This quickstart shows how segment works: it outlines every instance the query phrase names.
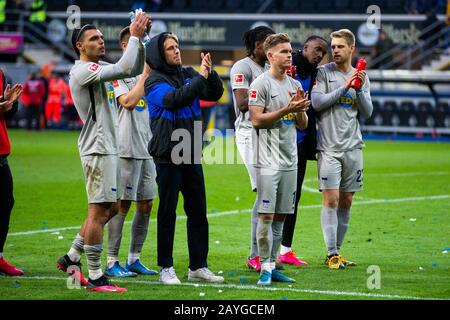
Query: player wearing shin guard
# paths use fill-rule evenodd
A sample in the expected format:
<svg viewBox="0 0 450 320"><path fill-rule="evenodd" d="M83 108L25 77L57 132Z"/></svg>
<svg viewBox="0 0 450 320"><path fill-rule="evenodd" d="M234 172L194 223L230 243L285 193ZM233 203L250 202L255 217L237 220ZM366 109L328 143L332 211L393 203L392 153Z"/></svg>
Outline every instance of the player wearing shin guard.
<svg viewBox="0 0 450 320"><path fill-rule="evenodd" d="M125 277L131 277L137 274L150 275L155 275L159 272L147 268L140 260L140 255L147 233L152 205L152 201L156 196L156 172L154 162L147 150L147 145L151 138L149 115L144 89L144 83L148 76L149 68L147 63L144 68L144 73L137 77L114 81L113 84L115 97L119 105L119 151L121 171L121 192L119 207L119 213L108 222L108 246L106 274L110 276ZM131 228L131 241L127 260L124 266L120 265L118 257L124 222L132 201L136 201L136 209ZM119 33L120 46L124 52L126 50L130 36L130 30L128 26Z"/></svg>
<svg viewBox="0 0 450 320"><path fill-rule="evenodd" d="M264 43L264 50L270 63L270 69L262 74L250 85L249 96L249 102L250 116L254 129L253 141L257 142L255 152L259 218L257 226L257 235L258 251L261 262L261 272L258 285L270 285L272 281L291 282L296 282L275 269L275 264L282 236L283 222L287 214L293 214L296 191L297 163L296 126L302 129L306 128L308 120L306 112L310 104L303 91L300 83L286 74L286 69L291 66L292 58L292 50L288 34L274 34L267 37Z"/></svg>
<svg viewBox="0 0 450 320"><path fill-rule="evenodd" d="M117 102L114 98L113 85L114 80L136 76L142 73L145 60L145 51L140 39L145 31L150 25L150 18L144 14L138 14L135 21L130 26L131 35L127 49L121 59L115 64L108 64L100 61L105 55L105 46L102 33L95 27L91 25L86 25L72 33L72 45L80 59L76 61L70 72L70 88L76 109L83 122L83 126L78 142L81 159L86 182L86 188L88 199L88 215L71 248L66 256L60 258L57 263L58 269L76 272L75 276L79 276L81 271L78 267L80 263L80 256L82 252L86 253L89 276L87 287L89 291L114 292L123 292L127 290L112 285L103 273L101 267L101 258L104 226L117 212L117 200L120 194L120 185L117 129L118 125Z"/></svg>
<svg viewBox="0 0 450 320"><path fill-rule="evenodd" d="M319 188L322 194L321 224L325 243L328 252L325 262L331 269L342 269L356 264L340 256L340 250L349 225L351 205L354 193L363 189L363 164L362 149L364 145L358 119L358 114L367 119L371 116L373 108L371 100L369 79L364 71L359 71L352 67L351 62L352 55L355 48L355 36L347 28L331 33L331 46L333 61L318 68L317 80L312 90L312 106L318 114L317 118L318 130L318 168ZM360 83L355 84L355 80Z"/></svg>
<svg viewBox="0 0 450 320"><path fill-rule="evenodd" d="M230 77L232 86L234 107L236 115L235 127L236 141L237 148L249 174L252 191L256 192L256 170L254 166L254 162L252 136L252 125L249 117L248 102L248 89L251 83L260 75L264 72L267 60L266 54L263 49L263 43L267 36L276 33L271 29L264 26L259 26L244 33L243 38L247 53L247 57L236 62L230 70ZM251 221L251 230L250 253L247 259L247 266L259 273L261 266L258 254L256 236L256 228L258 219L257 200L255 198Z"/></svg>

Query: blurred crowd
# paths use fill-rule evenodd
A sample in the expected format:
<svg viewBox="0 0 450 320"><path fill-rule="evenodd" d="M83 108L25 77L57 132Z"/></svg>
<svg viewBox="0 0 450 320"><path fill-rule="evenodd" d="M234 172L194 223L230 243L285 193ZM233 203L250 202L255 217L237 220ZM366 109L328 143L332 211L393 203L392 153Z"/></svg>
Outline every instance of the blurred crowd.
<svg viewBox="0 0 450 320"><path fill-rule="evenodd" d="M39 130L47 128L54 129L80 129L82 124L76 111L67 81L62 76L55 72L51 65L45 65L37 72L31 74L24 84L24 89L21 98L21 102L24 107L22 117L26 119L26 128L29 130Z"/></svg>

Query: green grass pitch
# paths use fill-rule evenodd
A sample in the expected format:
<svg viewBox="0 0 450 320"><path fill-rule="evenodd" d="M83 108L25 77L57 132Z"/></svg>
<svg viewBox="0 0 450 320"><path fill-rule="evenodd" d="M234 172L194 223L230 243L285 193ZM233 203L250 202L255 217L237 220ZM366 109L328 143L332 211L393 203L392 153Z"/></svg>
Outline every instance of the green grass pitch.
<svg viewBox="0 0 450 320"><path fill-rule="evenodd" d="M285 273L298 281L293 284L275 284L269 289L256 287L258 274L247 269L245 265L250 239L250 210L255 196L250 190L248 177L244 165L204 164L210 230L209 253L209 268L225 276L226 282L220 285L196 285L187 281L188 255L184 214L180 197L174 252L175 269L183 284L175 287L158 284L158 276L143 276L115 282L128 288L129 292L121 294L89 293L82 289L69 289L64 274L55 268L55 261L68 250L77 230L85 217L87 208L84 181L77 148L78 132L49 132L33 133L17 130L10 130L12 153L9 160L14 179L15 206L11 217L10 232L4 250L5 258L25 271L26 276L21 278L0 277L0 299L143 299L162 300L179 299L194 300L271 299L275 300L322 299L450 299L450 288L448 281L450 270L450 203L450 145L434 143L378 142L368 141L364 150L364 191L356 194L351 215L351 224L342 251L343 255L358 263L358 267L341 270L329 270L323 263L325 252L320 223L321 194L317 192L316 162L309 162L297 223L293 247L301 258L309 262L307 267L286 267ZM155 200L148 236L141 259L151 268L156 268L156 211L159 203ZM128 250L133 207L125 225L120 258L124 263ZM219 154L221 149L212 144L205 151L206 161ZM370 283L379 275L379 288L371 288ZM379 274L374 274L368 266L378 266ZM227 148L227 152L236 153L235 149ZM86 264L83 256L84 271L86 275ZM223 143L219 138L215 143Z"/></svg>

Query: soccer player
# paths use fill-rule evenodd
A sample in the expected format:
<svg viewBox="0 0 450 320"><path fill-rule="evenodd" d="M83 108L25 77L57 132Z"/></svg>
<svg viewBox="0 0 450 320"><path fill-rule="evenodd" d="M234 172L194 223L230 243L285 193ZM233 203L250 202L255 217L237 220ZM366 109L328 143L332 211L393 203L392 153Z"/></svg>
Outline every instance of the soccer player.
<svg viewBox="0 0 450 320"><path fill-rule="evenodd" d="M13 180L7 157L9 156L11 149L10 141L7 132L6 119L14 114L17 110L18 106L17 101L23 90L22 84L15 84L12 88L6 81L6 77L0 68L0 200L0 273L4 273L9 276L21 276L25 274L22 270L12 265L4 258L3 253L4 246L8 233L11 213L14 205L13 184Z"/></svg>
<svg viewBox="0 0 450 320"><path fill-rule="evenodd" d="M253 138L257 145L255 150L256 160L257 193L259 217L257 227L257 233L258 251L261 262L261 271L258 285L270 286L272 281L291 282L296 282L275 269L275 263L282 236L283 222L286 214L293 214L296 190L297 166L296 125L301 129L306 129L308 120L306 112L310 104L303 91L300 83L286 74L286 69L291 66L292 58L292 50L288 34L274 34L267 37L263 46L271 68L261 75L250 85L249 96L249 103L250 117L257 136Z"/></svg>
<svg viewBox="0 0 450 320"><path fill-rule="evenodd" d="M286 216L283 228L283 233L280 252L278 259L280 263L303 266L307 266L307 262L299 259L292 249L292 245L298 209L298 205L300 201L303 181L305 176L307 160L316 160L316 128L315 113L313 108L309 108L307 112L308 118L308 127L304 130L297 129L297 152L298 156L297 175L297 190L294 209L294 214ZM328 49L327 41L321 37L313 35L307 38L304 43L302 50L293 53L293 64L296 68L296 74L291 75L301 83L302 87L308 94L309 99L311 95L311 90L317 75L317 67L327 53Z"/></svg>
<svg viewBox="0 0 450 320"><path fill-rule="evenodd" d="M328 253L325 263L332 269L343 269L347 266L355 266L356 264L346 259L340 255L340 250L349 225L351 204L354 193L363 189L363 164L362 149L364 145L360 128L357 117L359 113L366 119L371 116L373 108L371 100L369 79L364 71L359 72L351 66L351 60L355 47L355 36L349 29L342 29L331 33L331 46L333 61L318 68L317 80L312 91L312 106L318 114L317 120L318 128L318 168L319 188L322 193L322 199L321 222L323 234ZM357 77L360 81L360 85L352 88L352 83Z"/></svg>
<svg viewBox="0 0 450 320"><path fill-rule="evenodd" d="M149 68L145 63L144 72L138 77L113 81L114 93L119 105L119 150L121 174L121 195L119 203L119 213L108 222L108 247L106 276L126 277L133 276L137 274L152 275L158 274L158 272L147 268L140 261L140 254L147 235L149 220L152 207L152 202L156 195L156 172L154 163L146 148L151 137L148 107L144 94L144 83L148 76ZM123 224L131 205L131 201L136 201L136 209L131 228L131 242L127 261L124 268L119 264L118 256L122 235ZM119 34L121 50L126 50L130 36L130 28L126 26Z"/></svg>
<svg viewBox="0 0 450 320"><path fill-rule="evenodd" d="M121 79L136 76L142 73L145 60L145 51L140 39L146 29L150 27L150 18L144 13L139 13L130 27L131 36L126 50L121 59L115 64L108 64L100 61L105 55L105 45L102 33L93 25L85 25L80 29L76 29L72 35L72 45L79 58L71 70L69 83L75 106L84 124L78 142L82 165L86 181L86 189L88 197L88 214L86 219L67 254L59 259L57 263L58 268L69 273L80 280L80 284L87 285L88 291L117 292L125 292L126 288L114 287L103 273L101 267L101 258L104 226L117 212L117 201L120 195L120 179L117 135L118 131L118 124L117 103L114 97L113 80ZM86 253L89 276L87 283L79 270L80 266L80 256L82 252Z"/></svg>
<svg viewBox="0 0 450 320"><path fill-rule="evenodd" d="M232 85L234 107L236 115L235 127L236 141L237 148L249 174L252 190L256 193L256 172L254 167L254 163L252 136L252 125L249 118L248 105L248 89L251 83L260 75L264 72L267 59L266 55L263 49L263 43L267 36L276 33L271 29L264 26L259 26L244 33L243 38L247 53L247 57L236 62L231 69L230 73L230 77ZM251 231L250 254L247 259L247 266L259 273L261 266L258 254L256 236L256 227L258 219L257 199L255 199L251 221Z"/></svg>

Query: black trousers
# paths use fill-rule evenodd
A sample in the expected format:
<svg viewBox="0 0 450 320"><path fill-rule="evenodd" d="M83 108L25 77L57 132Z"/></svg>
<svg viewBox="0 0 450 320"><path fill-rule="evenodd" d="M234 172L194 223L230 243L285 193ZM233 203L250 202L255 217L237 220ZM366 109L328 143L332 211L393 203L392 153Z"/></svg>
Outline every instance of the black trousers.
<svg viewBox="0 0 450 320"><path fill-rule="evenodd" d="M194 270L207 266L207 262L209 235L209 229L206 212L206 198L204 178L201 164L184 164L178 165L162 163L156 163L158 191L160 200L157 216L157 243L158 265L164 268L173 266L173 249L176 220L176 210L180 191L184 199L184 209L187 216L187 237L189 253L189 269Z"/></svg>
<svg viewBox="0 0 450 320"><path fill-rule="evenodd" d="M302 187L306 170L307 158L307 150L303 143L297 144L298 160L297 183L297 189L296 194L294 214L290 214L286 215L286 216L283 228L282 241L282 245L286 247L291 247L292 245L295 228L297 217L298 209L298 205L301 197Z"/></svg>
<svg viewBox="0 0 450 320"><path fill-rule="evenodd" d="M8 232L11 212L14 205L13 188L13 181L10 169L7 160L6 156L0 155L0 252L3 252L4 245Z"/></svg>
<svg viewBox="0 0 450 320"><path fill-rule="evenodd" d="M41 106L37 105L29 105L27 108L27 115L26 113L27 119L27 129L30 130L32 129L33 123L33 118L35 121L36 130L40 130L40 120L41 110Z"/></svg>

